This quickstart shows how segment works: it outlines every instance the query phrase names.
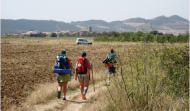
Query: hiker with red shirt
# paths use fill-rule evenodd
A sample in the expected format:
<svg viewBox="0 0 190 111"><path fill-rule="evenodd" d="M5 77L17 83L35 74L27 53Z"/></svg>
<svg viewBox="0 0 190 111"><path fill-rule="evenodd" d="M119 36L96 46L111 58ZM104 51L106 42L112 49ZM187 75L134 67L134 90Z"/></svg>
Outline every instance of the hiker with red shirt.
<svg viewBox="0 0 190 111"><path fill-rule="evenodd" d="M86 52L82 52L81 55L81 57L79 57L77 62L76 65L75 70L76 68L75 73L75 79L76 81L78 76L78 80L80 83L80 89L82 97L83 101L84 100L86 99L86 95L88 88L90 79L90 75L89 70L93 69L92 68L92 62L91 65L88 59L86 59Z"/></svg>

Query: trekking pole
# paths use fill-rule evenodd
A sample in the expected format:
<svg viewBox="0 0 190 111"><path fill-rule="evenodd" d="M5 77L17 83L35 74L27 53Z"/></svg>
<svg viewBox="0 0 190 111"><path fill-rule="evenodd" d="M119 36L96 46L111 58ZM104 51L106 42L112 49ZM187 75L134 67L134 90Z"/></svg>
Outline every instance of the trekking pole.
<svg viewBox="0 0 190 111"><path fill-rule="evenodd" d="M93 75L93 67L91 71L92 71L92 78L94 91L95 92L94 82Z"/></svg>
<svg viewBox="0 0 190 111"><path fill-rule="evenodd" d="M70 95L69 100L71 97L71 72L70 75Z"/></svg>
<svg viewBox="0 0 190 111"><path fill-rule="evenodd" d="M71 76L70 79L70 97L68 98L71 98Z"/></svg>

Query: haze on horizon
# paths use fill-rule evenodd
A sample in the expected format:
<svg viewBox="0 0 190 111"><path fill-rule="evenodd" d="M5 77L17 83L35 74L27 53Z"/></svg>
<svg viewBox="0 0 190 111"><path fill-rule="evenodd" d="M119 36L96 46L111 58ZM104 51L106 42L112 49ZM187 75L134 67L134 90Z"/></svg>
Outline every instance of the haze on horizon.
<svg viewBox="0 0 190 111"><path fill-rule="evenodd" d="M97 20L103 20L108 22L115 21L120 21L132 18L141 17L139 18L152 19L161 15L168 17L173 15L177 15L186 19L189 20L189 0L116 0L118 1L112 0L95 0L97 1L85 0L80 1L74 0L38 0L1 0L1 19L12 19L16 20L19 19L42 20L50 20L61 21L69 23L72 21L76 21Z"/></svg>

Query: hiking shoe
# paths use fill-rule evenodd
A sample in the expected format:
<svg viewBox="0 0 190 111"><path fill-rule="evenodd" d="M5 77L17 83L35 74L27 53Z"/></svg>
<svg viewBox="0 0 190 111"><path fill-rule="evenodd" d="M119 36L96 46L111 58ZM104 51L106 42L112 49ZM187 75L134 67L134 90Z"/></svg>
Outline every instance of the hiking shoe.
<svg viewBox="0 0 190 111"><path fill-rule="evenodd" d="M66 100L65 96L64 98L63 96L63 100Z"/></svg>
<svg viewBox="0 0 190 111"><path fill-rule="evenodd" d="M82 99L85 100L86 100L85 94L82 94Z"/></svg>
<svg viewBox="0 0 190 111"><path fill-rule="evenodd" d="M58 91L58 95L57 96L59 100L61 96L61 91Z"/></svg>

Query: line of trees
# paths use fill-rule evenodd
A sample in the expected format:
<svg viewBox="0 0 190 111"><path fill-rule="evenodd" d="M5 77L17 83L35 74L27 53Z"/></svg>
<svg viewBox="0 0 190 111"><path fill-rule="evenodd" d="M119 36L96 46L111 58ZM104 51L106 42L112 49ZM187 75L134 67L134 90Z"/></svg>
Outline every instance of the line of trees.
<svg viewBox="0 0 190 111"><path fill-rule="evenodd" d="M87 32L81 33L83 34L77 33L72 34L66 33L58 33L60 34L53 33L49 36L52 37L95 37L94 40L95 41L103 41L103 42L107 41L111 42L112 41L129 42L141 42L139 41L148 42L155 42L155 41L159 43L163 43L167 42L171 43L180 42L188 42L189 40L189 32L188 29L186 35L181 35L175 36L172 34L166 34L160 33L157 31L152 31L148 33L145 33L141 31L136 32L118 32L114 31L110 32L105 31L100 33L99 32L95 32L91 33ZM30 37L47 37L47 34L40 32L41 33L34 34L30 34Z"/></svg>
<svg viewBox="0 0 190 111"><path fill-rule="evenodd" d="M186 35L181 35L175 36L172 34L167 34L165 35L161 33L160 34L158 33L153 32L151 33L145 33L141 31L135 32L137 33L131 32L121 32L123 33L112 31L111 34L113 36L109 37L108 35L95 37L94 40L95 41L103 41L103 42L107 41L111 42L112 41L129 42L141 42L139 41L148 42L155 42L155 41L159 43L163 43L168 42L172 43L179 42L188 42L189 40L189 34L188 30Z"/></svg>
<svg viewBox="0 0 190 111"><path fill-rule="evenodd" d="M28 35L31 37L47 37L47 34L40 32L41 33L33 34ZM49 36L52 37L57 37L57 34L55 33L53 33Z"/></svg>
<svg viewBox="0 0 190 111"><path fill-rule="evenodd" d="M47 34L40 32L41 33L33 34L28 35L31 37L47 37Z"/></svg>

